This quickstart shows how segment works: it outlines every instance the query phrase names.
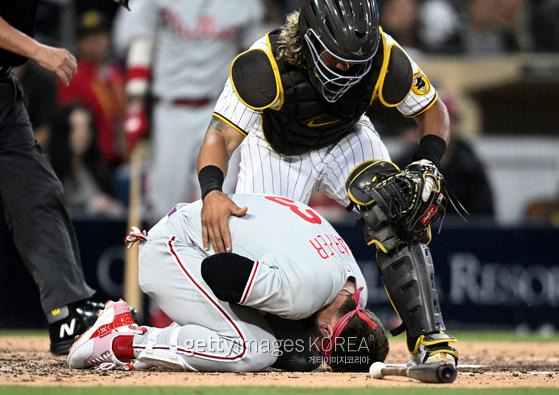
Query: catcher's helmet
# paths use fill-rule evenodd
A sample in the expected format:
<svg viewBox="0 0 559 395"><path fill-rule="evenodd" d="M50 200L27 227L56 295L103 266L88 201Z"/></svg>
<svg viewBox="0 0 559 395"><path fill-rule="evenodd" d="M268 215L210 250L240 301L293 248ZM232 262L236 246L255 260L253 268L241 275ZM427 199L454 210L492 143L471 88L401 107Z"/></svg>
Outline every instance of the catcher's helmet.
<svg viewBox="0 0 559 395"><path fill-rule="evenodd" d="M376 0L304 0L302 6L299 18L299 34L307 44L307 64L311 81L315 87L324 97L328 102L335 102L364 77L370 70L372 66L372 60L378 50L380 41L379 16ZM335 59L351 66L346 72L333 69L326 64L321 56L326 52Z"/></svg>

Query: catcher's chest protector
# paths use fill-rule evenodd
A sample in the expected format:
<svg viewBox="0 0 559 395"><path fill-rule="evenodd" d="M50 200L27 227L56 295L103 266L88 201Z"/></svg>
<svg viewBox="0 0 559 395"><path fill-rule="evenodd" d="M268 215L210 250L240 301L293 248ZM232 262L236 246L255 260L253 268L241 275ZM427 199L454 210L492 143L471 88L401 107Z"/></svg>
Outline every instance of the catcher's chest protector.
<svg viewBox="0 0 559 395"><path fill-rule="evenodd" d="M387 36L382 35L383 50L379 50L370 72L366 76L335 103L328 103L310 82L307 70L296 67L283 60L278 60L278 40L280 31L276 30L267 35L267 48L252 49L241 54L233 61L231 69L231 81L236 94L241 101L251 109L262 112L263 133L275 152L287 155L301 154L333 144L352 131L353 126L378 97L383 106L394 107L401 103L409 92L412 82L412 67L408 57L402 49L393 43L389 44Z"/></svg>
<svg viewBox="0 0 559 395"><path fill-rule="evenodd" d="M374 88L380 72L382 59L378 59L369 75L365 76L362 82L349 91L338 101L334 103L328 103L312 85L309 80L307 71L295 67L283 61L277 61L284 97L283 105L279 111L268 109L263 112L263 130L266 138L274 150L280 153L288 155L300 154L336 143L351 131L352 127L370 106ZM274 56L277 60L277 39L280 31L270 33L270 42Z"/></svg>

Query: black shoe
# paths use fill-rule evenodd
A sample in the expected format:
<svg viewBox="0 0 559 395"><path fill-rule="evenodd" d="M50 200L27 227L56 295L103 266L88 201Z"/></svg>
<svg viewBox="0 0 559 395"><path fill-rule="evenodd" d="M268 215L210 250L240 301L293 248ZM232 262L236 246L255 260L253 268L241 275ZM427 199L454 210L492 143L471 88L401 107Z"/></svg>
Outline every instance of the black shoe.
<svg viewBox="0 0 559 395"><path fill-rule="evenodd" d="M56 355L62 355L67 354L76 337L83 333L94 324L98 316L98 311L105 308L104 303L94 302L90 300L85 300L74 303L59 309L52 310L48 315L47 319L49 323L50 351ZM135 322L140 322L140 313L134 308L130 308ZM64 317L53 322L58 316Z"/></svg>
<svg viewBox="0 0 559 395"><path fill-rule="evenodd" d="M67 354L76 336L85 332L89 327L93 325L97 318L97 312L105 306L101 303L96 303L87 300L74 303L59 309L54 309L49 313L47 318L49 322L50 352L56 355L60 355ZM61 316L65 318L52 322L58 316Z"/></svg>

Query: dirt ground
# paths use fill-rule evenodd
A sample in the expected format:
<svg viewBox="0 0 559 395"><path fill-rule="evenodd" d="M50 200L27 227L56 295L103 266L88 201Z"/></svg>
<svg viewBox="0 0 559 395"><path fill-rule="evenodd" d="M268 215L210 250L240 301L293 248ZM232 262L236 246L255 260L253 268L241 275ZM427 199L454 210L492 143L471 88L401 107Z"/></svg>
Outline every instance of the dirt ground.
<svg viewBox="0 0 559 395"><path fill-rule="evenodd" d="M80 371L67 368L64 357L54 357L48 351L48 338L39 336L0 337L0 385L67 386L238 386L246 385L261 386L334 387L370 387L423 386L428 385L403 377L392 377L381 380L371 379L368 374L343 374L327 372L299 373L272 372L250 373L197 373L150 371L113 371L100 373L92 370ZM477 388L498 387L559 387L559 343L460 342L459 347L462 356L458 378L452 386ZM404 363L407 359L407 353L403 342L395 342L386 363Z"/></svg>

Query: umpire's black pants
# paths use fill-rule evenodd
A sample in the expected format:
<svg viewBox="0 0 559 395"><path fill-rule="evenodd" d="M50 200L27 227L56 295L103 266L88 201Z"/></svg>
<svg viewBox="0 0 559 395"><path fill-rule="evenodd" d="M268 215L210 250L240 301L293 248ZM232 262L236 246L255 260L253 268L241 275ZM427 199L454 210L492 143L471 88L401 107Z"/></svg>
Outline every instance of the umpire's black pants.
<svg viewBox="0 0 559 395"><path fill-rule="evenodd" d="M45 314L56 308L91 296L94 292L85 282L80 259L76 236L64 204L63 189L48 160L35 140L27 111L24 105L21 85L11 74L0 78L0 202L6 222L13 237L18 252L26 265L39 289L42 307Z"/></svg>

